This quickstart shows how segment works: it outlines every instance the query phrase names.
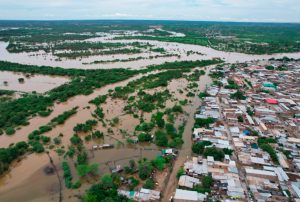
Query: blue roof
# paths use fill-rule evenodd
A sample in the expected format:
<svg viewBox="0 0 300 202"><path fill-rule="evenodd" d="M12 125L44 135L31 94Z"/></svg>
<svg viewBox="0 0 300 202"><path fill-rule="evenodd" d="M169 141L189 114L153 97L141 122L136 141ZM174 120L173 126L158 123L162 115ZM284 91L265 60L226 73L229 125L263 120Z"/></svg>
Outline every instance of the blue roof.
<svg viewBox="0 0 300 202"><path fill-rule="evenodd" d="M245 130L242 132L246 135L250 135L250 131L249 130Z"/></svg>
<svg viewBox="0 0 300 202"><path fill-rule="evenodd" d="M258 149L258 145L256 143L252 143L251 146L253 149Z"/></svg>

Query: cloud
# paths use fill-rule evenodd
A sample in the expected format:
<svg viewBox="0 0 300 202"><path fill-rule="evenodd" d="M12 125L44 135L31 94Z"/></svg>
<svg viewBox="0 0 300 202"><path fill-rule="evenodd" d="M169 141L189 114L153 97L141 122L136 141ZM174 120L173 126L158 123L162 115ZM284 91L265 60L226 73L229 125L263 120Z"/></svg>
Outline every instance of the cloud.
<svg viewBox="0 0 300 202"><path fill-rule="evenodd" d="M300 22L300 11L299 0L166 0L162 1L144 0L55 0L22 0L18 1L4 0L0 0L0 19L65 19L155 19L168 19L191 20L202 20L241 21L245 20L250 21L265 21L288 22Z"/></svg>

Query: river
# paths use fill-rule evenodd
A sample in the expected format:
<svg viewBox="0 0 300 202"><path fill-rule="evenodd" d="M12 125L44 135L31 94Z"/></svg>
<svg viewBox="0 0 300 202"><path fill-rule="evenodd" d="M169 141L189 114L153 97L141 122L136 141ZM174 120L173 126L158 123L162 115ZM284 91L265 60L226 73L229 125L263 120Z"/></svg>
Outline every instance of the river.
<svg viewBox="0 0 300 202"><path fill-rule="evenodd" d="M281 58L285 56L293 58L300 58L300 53L287 53L268 55L252 55L241 53L219 51L211 48L197 45L185 44L170 42L166 42L147 40L112 40L112 36L108 37L98 37L86 40L84 41L95 42L120 42L124 43L133 42L140 42L152 44L156 47L164 48L168 53L180 55L181 57L179 58L175 56L149 59L149 56L161 55L153 52L145 52L138 54L126 55L128 54L108 55L100 55L74 59L65 59L57 60L58 58L50 53L44 53L43 51L32 53L9 53L6 49L8 42L0 42L0 56L1 60L20 63L24 64L52 66L53 67L73 68L88 69L101 69L105 68L109 69L114 68L125 68L138 69L143 68L149 65L160 64L166 62L172 62L178 60L200 60L205 59L220 58L229 63L250 61L255 60L264 60L272 58ZM136 58L138 57L142 57L147 59L125 62L117 62L102 64L87 64L98 60L110 60L119 59ZM189 51L192 51L204 54L203 55L195 54L185 54Z"/></svg>

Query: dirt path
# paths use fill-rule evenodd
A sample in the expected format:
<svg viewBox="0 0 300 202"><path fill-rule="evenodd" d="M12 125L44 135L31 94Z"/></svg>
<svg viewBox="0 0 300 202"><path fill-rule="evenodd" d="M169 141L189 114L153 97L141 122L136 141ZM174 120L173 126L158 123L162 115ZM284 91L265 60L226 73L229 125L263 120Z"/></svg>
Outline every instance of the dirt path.
<svg viewBox="0 0 300 202"><path fill-rule="evenodd" d="M162 201L164 202L169 201L171 197L175 191L177 186L177 179L176 177L177 173L181 166L183 166L184 162L191 157L192 151L191 153L192 141L192 131L194 124L195 120L194 119L194 115L199 106L200 106L201 102L200 98L197 96L201 90L202 91L205 90L206 86L211 83L211 79L208 75L209 71L212 67L212 66L206 70L206 74L205 75L200 77L199 85L198 89L200 90L196 94L195 98L192 101L192 103L186 112L189 114L186 123L183 136L184 142L184 143L174 164L167 184L163 192L163 196Z"/></svg>
<svg viewBox="0 0 300 202"><path fill-rule="evenodd" d="M59 202L62 202L63 198L62 189L62 181L59 174L58 170L56 166L53 162L53 160L48 151L47 153L46 153L49 159L50 163L52 167L53 168L58 180L59 184Z"/></svg>

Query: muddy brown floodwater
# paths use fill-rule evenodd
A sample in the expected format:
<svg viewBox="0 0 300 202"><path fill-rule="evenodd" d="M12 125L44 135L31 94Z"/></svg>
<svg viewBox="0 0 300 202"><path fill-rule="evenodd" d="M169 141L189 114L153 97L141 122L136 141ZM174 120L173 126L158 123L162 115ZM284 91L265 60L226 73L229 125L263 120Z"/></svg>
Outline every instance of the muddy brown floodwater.
<svg viewBox="0 0 300 202"><path fill-rule="evenodd" d="M30 92L35 91L39 93L43 93L61 85L69 81L69 79L65 77L54 76L38 75L32 75L28 74L28 76L22 73L18 73L6 71L0 71L0 89L17 91L24 92ZM24 81L25 82L19 82L18 79L23 77ZM5 85L4 82L8 82Z"/></svg>
<svg viewBox="0 0 300 202"><path fill-rule="evenodd" d="M175 191L175 190L177 186L177 180L176 176L179 169L184 163L187 159L191 157L192 137L192 130L194 123L194 115L196 111L199 107L201 103L200 97L196 96L192 99L192 103L186 110L186 111L189 115L185 126L183 137L184 142L174 165L167 184L165 188L162 201L169 201L170 198ZM207 68L206 73L205 75L200 77L200 81L198 83L198 92L195 94L197 95L207 87L212 81L208 74L210 69L213 67L211 66Z"/></svg>
<svg viewBox="0 0 300 202"><path fill-rule="evenodd" d="M58 181L55 175L46 176L43 170L46 166L50 166L49 160L46 154L30 154L19 162L14 164L9 172L0 178L0 201L46 201L58 201L59 194L57 189L58 185ZM29 120L30 125L20 128L13 136L0 135L0 147L7 147L11 144L21 141L26 141L28 134L37 128L48 123L53 118L67 110L69 110L76 106L80 106L77 114L71 117L62 125L57 125L52 131L43 134L52 138L57 137L59 133L63 133L62 142L66 149L70 142L70 138L73 134L73 127L78 123L82 123L92 118L91 114L94 110L95 106L88 103L91 100L100 95L104 95L108 93L109 89L113 89L118 86L125 86L131 81L140 78L145 75L138 75L124 81L105 86L94 91L91 95L85 96L76 96L63 103L56 103L53 107L53 111L51 115L47 117L34 117ZM102 173L107 172L112 163L123 165L127 164L130 159L139 159L144 157L153 158L160 153L159 149L154 145L126 146L124 139L117 129L114 135L105 135L104 140L97 142L114 143L118 140L124 144L117 145L114 149L89 152L90 162L96 162L101 164L100 168ZM110 119L120 114L125 104L120 100L108 101L105 110L109 111L106 118ZM132 128L140 122L127 115L121 115L120 122L116 128L123 128L128 129L128 132L132 132ZM83 192L86 187L84 184L81 189L75 191L63 189L64 201L77 201L75 197L68 198L77 193ZM62 157L59 157L55 151L51 149L50 153L56 166L60 168ZM89 142L85 146L90 150L95 143ZM96 129L104 130L100 123ZM75 168L73 170L74 175L75 177ZM60 176L63 176L61 169ZM86 106L90 106L89 110Z"/></svg>
<svg viewBox="0 0 300 202"><path fill-rule="evenodd" d="M284 53L268 55L253 55L241 53L220 51L208 47L196 45L157 41L147 40L111 40L114 36L113 34L110 36L98 37L85 40L92 42L123 42L121 43L135 42L148 43L157 47L164 48L168 54L173 54L180 55L180 58L176 57L156 58L151 59L147 57L158 55L157 53L149 52L144 52L140 54L136 54L128 55L124 54L108 55L99 55L74 59L67 59L57 60L58 58L50 53L46 53L42 51L33 53L9 53L6 49L8 42L0 42L0 52L1 60L26 64L39 65L43 65L55 67L57 66L65 68L95 69L106 68L110 69L113 68L129 68L138 69L143 68L149 65L160 64L166 62L172 62L178 60L196 60L218 58L224 59L227 62L244 62L254 60L260 60L273 58L281 58L285 56L293 58L300 58L300 53ZM125 62L118 62L103 64L83 64L86 63L90 63L99 60L127 59L128 57L133 58L142 57L146 57L149 59ZM204 55L194 54L187 55L187 51L192 51L201 53Z"/></svg>

